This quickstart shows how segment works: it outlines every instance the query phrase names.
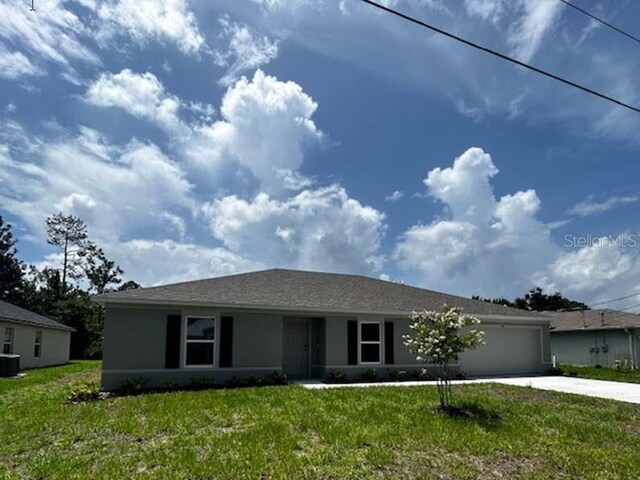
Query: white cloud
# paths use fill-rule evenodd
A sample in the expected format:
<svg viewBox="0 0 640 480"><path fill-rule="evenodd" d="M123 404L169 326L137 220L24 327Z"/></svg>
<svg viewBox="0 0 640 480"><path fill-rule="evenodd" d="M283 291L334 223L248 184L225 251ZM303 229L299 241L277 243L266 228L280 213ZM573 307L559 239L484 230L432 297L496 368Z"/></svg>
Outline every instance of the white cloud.
<svg viewBox="0 0 640 480"><path fill-rule="evenodd" d="M219 80L222 85L228 86L237 81L240 74L246 71L253 70L273 60L278 54L278 41L271 41L267 36L258 36L246 25L241 25L230 20L228 16L222 16L219 21L222 31L220 36L229 42L223 49L219 49L214 52L216 63L221 66L228 67L226 74Z"/></svg>
<svg viewBox="0 0 640 480"><path fill-rule="evenodd" d="M432 169L425 180L430 196L444 203L451 219L438 219L427 225L415 225L406 231L396 246L394 257L404 269L417 272L425 286L467 295L478 293L482 295L514 297L531 288L533 275L543 266L554 259L559 250L550 237L550 229L535 217L541 204L534 190L522 191L496 199L490 181L498 172L490 156L479 148L471 148L455 159L452 167Z"/></svg>
<svg viewBox="0 0 640 480"><path fill-rule="evenodd" d="M559 17L563 6L558 0L538 0L534 2L526 1L521 2L522 14L518 21L513 25L509 32L508 42L512 47L512 53L519 59L526 62L530 61L540 48L544 39Z"/></svg>
<svg viewBox="0 0 640 480"><path fill-rule="evenodd" d="M485 153L481 148L474 147L469 149L456 159L452 167L442 169L438 167L429 172L424 182L432 196L446 204L451 211L454 218L465 220L477 220L485 223L489 221L496 206L496 202L493 193L490 179L497 174L498 170L493 163L489 154Z"/></svg>
<svg viewBox="0 0 640 480"><path fill-rule="evenodd" d="M580 248L575 251L562 253L550 266L548 271L538 275L537 282L548 289L554 291L558 289L568 292L574 292L582 295L595 293L608 295L612 298L618 297L623 293L631 292L636 290L628 290L632 283L623 277L634 276L633 281L638 282L638 255L633 255L630 250L626 253L620 248L610 244L603 237L602 242L595 241L593 245Z"/></svg>
<svg viewBox="0 0 640 480"><path fill-rule="evenodd" d="M25 76L41 75L42 71L31 62L25 55L20 52L11 52L5 49L1 43L0 45L0 77L13 80Z"/></svg>
<svg viewBox="0 0 640 480"><path fill-rule="evenodd" d="M333 185L315 190L306 190L284 201L274 199L265 193L259 193L253 201L247 201L234 195L219 199L203 206L203 213L210 223L211 233L228 248L245 257L273 265L328 271L371 273L380 270L382 260L379 255L380 241L384 233L383 214L371 207L365 206L348 196L342 187Z"/></svg>
<svg viewBox="0 0 640 480"><path fill-rule="evenodd" d="M137 117L147 119L169 129L174 129L180 126L179 113L181 102L177 97L166 93L162 84L153 73L136 74L127 68L116 74L108 73L101 74L98 79L91 83L84 97L87 102L100 107L118 107Z"/></svg>
<svg viewBox="0 0 640 480"><path fill-rule="evenodd" d="M199 30L194 13L188 9L186 0L108 0L97 7L97 14L100 21L98 36L105 42L124 33L143 46L152 40L163 43L168 42L175 44L183 53L193 54L203 48L205 41Z"/></svg>
<svg viewBox="0 0 640 480"><path fill-rule="evenodd" d="M152 212L173 211L191 212L193 205L190 194L191 186L180 167L170 159L155 145L133 141L123 147L105 145L104 140L92 130L84 129L80 135L60 138L56 141L45 142L35 139L33 149L27 152L17 151L12 153L6 144L0 151L0 202L5 210L21 218L30 228L33 233L42 235L45 218L59 209L80 216L91 226L93 233L103 239L131 235L143 230L165 229L164 220Z"/></svg>
<svg viewBox="0 0 640 480"><path fill-rule="evenodd" d="M397 190L392 193L392 194L385 196L385 201L389 201L393 202L398 200L402 198L405 194L401 191Z"/></svg>
<svg viewBox="0 0 640 480"><path fill-rule="evenodd" d="M61 66L66 73L75 72L72 66L72 62L78 62L99 65L100 59L83 38L91 32L82 21L71 11L65 8L64 2L60 0L52 0L47 2L46 11L40 11L35 14L28 9L17 6L15 2L8 0L0 0L0 39L4 39L6 43L18 47L21 51L18 55L12 54L13 60L19 64L22 74L37 74L41 70L35 59L52 62ZM24 54L28 52L30 59Z"/></svg>
<svg viewBox="0 0 640 480"><path fill-rule="evenodd" d="M136 239L110 244L105 244L105 251L124 269L127 279L133 279L145 286L149 286L245 272L264 268L264 265L242 257L224 248L218 247L212 247L189 243L184 243L167 240Z"/></svg>
<svg viewBox="0 0 640 480"><path fill-rule="evenodd" d="M489 21L494 24L499 22L504 14L506 9L505 0L465 0L464 3L465 8L468 14L479 17L486 21Z"/></svg>
<svg viewBox="0 0 640 480"><path fill-rule="evenodd" d="M549 291L559 291L574 298L593 302L640 290L640 251L640 236L629 233L594 239L590 244L588 238L560 246L550 236L551 229L567 224L567 221L545 224L537 218L542 203L533 189L508 194L496 199L490 181L498 172L490 156L479 148L470 148L454 161L452 167L432 169L425 180L431 197L444 203L446 219L437 218L428 224L417 224L408 229L399 240L394 251L394 258L403 269L416 277L426 287L465 295L478 294L483 296L515 298L537 285Z"/></svg>
<svg viewBox="0 0 640 480"><path fill-rule="evenodd" d="M636 195L629 195L627 196L613 196L602 201L595 201L594 196L590 196L586 199L578 203L569 209L566 213L582 216L586 216L604 212L612 209L618 206L634 203L640 201L640 196Z"/></svg>
<svg viewBox="0 0 640 480"><path fill-rule="evenodd" d="M632 112L577 91L571 88L486 55L425 29L410 28L402 21L389 21L386 14L361 2L348 2L348 10L343 2L315 2L261 1L260 29L264 34L338 61L348 63L392 80L403 88L409 88L450 99L453 105L475 120L495 116L542 124L553 124L573 132L637 142L640 118ZM438 3L419 1L398 2L398 8L409 15L425 18L442 28L484 45L538 64L535 57L545 52L543 66L553 72L570 75L573 80L589 78L589 86L627 101L638 103L638 93L632 82L640 73L640 63L630 58L622 43L603 38L604 30L596 31L588 49L577 47L588 19L574 18L558 0L468 0L463 8L446 10L436 7ZM239 9L234 12L238 21L256 21L253 9ZM628 3L618 10L634 15L633 6ZM433 75L433 65L438 65L438 75ZM361 43L362 38L370 38L376 41ZM567 22L562 21L562 15L567 15Z"/></svg>
<svg viewBox="0 0 640 480"><path fill-rule="evenodd" d="M303 162L306 147L321 141L323 134L316 126L312 118L318 104L294 81L284 82L257 70L251 80L244 77L225 93L220 110L222 119L209 125L196 128L195 134L185 146L187 156L202 167L210 168L212 164L233 160L249 170L260 182L261 189L271 194L276 194L288 188L302 188L310 184L298 172Z"/></svg>
<svg viewBox="0 0 640 480"><path fill-rule="evenodd" d="M181 241L184 240L186 233L186 223L184 219L178 215L166 211L162 213L162 217L171 227L178 235Z"/></svg>
<svg viewBox="0 0 640 480"><path fill-rule="evenodd" d="M506 31L506 42L511 48L511 53L521 60L526 62L530 61L542 45L545 35L549 33L561 14L563 5L556 0L540 0L533 2L525 0L465 0L464 6L468 15L479 18L488 22L498 29Z"/></svg>

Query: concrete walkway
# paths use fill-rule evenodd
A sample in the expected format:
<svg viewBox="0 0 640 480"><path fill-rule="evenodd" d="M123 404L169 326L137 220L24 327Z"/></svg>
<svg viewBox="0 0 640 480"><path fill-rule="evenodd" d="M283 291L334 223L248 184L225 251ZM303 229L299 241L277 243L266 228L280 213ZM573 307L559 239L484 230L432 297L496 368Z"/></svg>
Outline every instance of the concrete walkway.
<svg viewBox="0 0 640 480"><path fill-rule="evenodd" d="M596 380L559 376L530 376L528 377L501 377L461 380L454 380L451 384L495 383L569 393L640 404L640 384ZM436 381L379 382L371 383L339 384L325 384L317 380L308 380L296 382L305 388L310 389L345 388L356 388L386 386L402 387L411 386L436 386Z"/></svg>

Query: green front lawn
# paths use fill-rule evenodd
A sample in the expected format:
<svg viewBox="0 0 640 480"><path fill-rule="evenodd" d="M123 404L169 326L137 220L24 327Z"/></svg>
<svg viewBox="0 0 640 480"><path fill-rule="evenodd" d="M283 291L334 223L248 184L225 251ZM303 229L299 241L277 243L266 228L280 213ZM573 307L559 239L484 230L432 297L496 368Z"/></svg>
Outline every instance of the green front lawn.
<svg viewBox="0 0 640 480"><path fill-rule="evenodd" d="M72 383L99 376L97 365L81 364L85 371L73 371L74 366L48 370L39 383L27 382L42 372L30 371L23 387L0 392L0 478L136 478L371 478L639 478L640 470L640 406L509 386L479 384L454 387L457 402L466 402L473 416L453 419L433 410L438 398L434 387L388 387L352 388L309 391L297 386L179 392L114 398L81 404L64 404Z"/></svg>
<svg viewBox="0 0 640 480"><path fill-rule="evenodd" d="M592 379L614 381L632 383L640 383L640 370L634 370L623 368L619 369L613 368L602 368L566 365L560 365L558 368L560 375Z"/></svg>

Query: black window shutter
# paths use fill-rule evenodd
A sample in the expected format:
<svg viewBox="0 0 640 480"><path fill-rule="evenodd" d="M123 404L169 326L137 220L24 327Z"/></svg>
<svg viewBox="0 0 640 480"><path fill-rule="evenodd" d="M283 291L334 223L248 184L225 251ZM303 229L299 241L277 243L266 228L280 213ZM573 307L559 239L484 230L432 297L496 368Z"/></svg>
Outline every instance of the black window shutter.
<svg viewBox="0 0 640 480"><path fill-rule="evenodd" d="M182 320L181 315L171 314L167 316L166 343L165 368L172 369L176 369L180 367L180 355L181 333L181 324Z"/></svg>
<svg viewBox="0 0 640 480"><path fill-rule="evenodd" d="M356 320L348 320L347 331L348 355L348 365L356 365L358 362L358 341L357 343L358 331L357 333L358 324Z"/></svg>
<svg viewBox="0 0 640 480"><path fill-rule="evenodd" d="M385 364L394 364L394 325L392 321L385 321Z"/></svg>
<svg viewBox="0 0 640 480"><path fill-rule="evenodd" d="M220 347L219 362L220 367L232 367L232 356L233 334L233 317L227 316L221 316L220 333L220 339L219 343Z"/></svg>

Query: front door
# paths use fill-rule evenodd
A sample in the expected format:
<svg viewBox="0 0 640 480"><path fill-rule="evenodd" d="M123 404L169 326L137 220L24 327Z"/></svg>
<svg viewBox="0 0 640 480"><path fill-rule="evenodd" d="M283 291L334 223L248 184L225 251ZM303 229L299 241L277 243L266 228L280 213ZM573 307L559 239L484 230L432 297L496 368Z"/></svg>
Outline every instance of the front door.
<svg viewBox="0 0 640 480"><path fill-rule="evenodd" d="M290 378L306 378L308 374L308 319L284 318L283 349L283 370Z"/></svg>

